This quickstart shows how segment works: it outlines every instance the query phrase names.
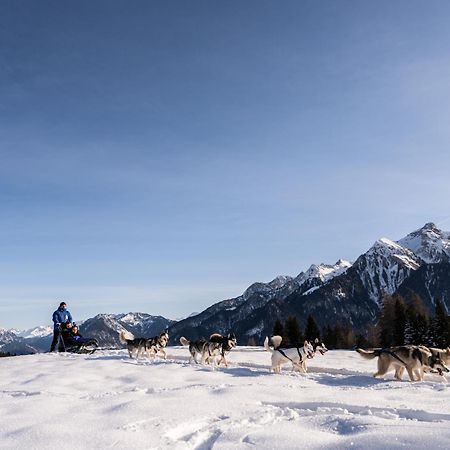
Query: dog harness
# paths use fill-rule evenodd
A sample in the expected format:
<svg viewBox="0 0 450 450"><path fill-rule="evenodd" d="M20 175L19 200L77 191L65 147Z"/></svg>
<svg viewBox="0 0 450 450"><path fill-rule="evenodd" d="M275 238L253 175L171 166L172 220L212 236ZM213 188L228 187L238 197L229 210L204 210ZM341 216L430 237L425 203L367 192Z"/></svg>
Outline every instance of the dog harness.
<svg viewBox="0 0 450 450"><path fill-rule="evenodd" d="M382 349L381 348L380 353L387 353L394 357L395 358L399 361L406 367L407 365L408 364L404 361L397 355L392 351L387 349ZM420 359L421 361L421 358Z"/></svg>
<svg viewBox="0 0 450 450"><path fill-rule="evenodd" d="M280 352L283 356L289 360L294 364L299 364L295 362L288 356L286 354L282 349L278 348L277 347L276 351ZM300 348L298 347L296 347L297 351L298 354L300 359L300 363L304 362L303 361L303 357L300 351Z"/></svg>

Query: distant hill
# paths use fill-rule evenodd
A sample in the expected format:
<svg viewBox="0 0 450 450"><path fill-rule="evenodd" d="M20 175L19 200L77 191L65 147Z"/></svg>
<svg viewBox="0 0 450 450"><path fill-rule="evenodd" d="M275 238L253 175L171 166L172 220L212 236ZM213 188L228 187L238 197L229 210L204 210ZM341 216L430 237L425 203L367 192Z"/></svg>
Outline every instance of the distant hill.
<svg viewBox="0 0 450 450"><path fill-rule="evenodd" d="M124 314L100 314L81 323L80 328L80 332L83 336L88 337L96 338L101 346L105 347L120 348L122 347L118 337L119 332L123 330L129 331L137 337L150 337L158 334L163 330L175 322L160 316L155 316L145 313L130 313ZM0 352L19 354L29 354L48 351L50 346L53 335L53 328L41 326L30 330L22 331L0 329Z"/></svg>

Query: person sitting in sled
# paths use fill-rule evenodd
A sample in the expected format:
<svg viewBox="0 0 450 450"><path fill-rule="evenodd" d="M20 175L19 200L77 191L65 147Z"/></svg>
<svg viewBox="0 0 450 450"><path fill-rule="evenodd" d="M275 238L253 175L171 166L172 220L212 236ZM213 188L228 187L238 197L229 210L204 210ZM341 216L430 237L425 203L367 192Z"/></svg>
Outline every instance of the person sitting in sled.
<svg viewBox="0 0 450 450"><path fill-rule="evenodd" d="M85 340L81 334L79 332L78 326L74 323L71 328L70 331L70 336L69 334L70 339L71 339L77 342L81 343Z"/></svg>
<svg viewBox="0 0 450 450"><path fill-rule="evenodd" d="M65 332L63 333L63 337L65 346L69 348L75 346L79 347L88 345L97 347L99 345L95 339L83 337L79 332L78 326L74 323L67 323Z"/></svg>

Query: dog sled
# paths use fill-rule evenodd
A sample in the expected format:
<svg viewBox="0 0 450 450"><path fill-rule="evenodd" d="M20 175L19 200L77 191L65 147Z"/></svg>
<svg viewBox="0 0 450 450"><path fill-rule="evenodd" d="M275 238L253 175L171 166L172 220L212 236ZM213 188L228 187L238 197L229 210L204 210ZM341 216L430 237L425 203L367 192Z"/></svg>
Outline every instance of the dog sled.
<svg viewBox="0 0 450 450"><path fill-rule="evenodd" d="M59 334L58 345L58 352L64 352L82 354L91 354L95 352L99 347L97 340L92 338L85 338L79 335L74 337L69 331L65 329L61 329Z"/></svg>

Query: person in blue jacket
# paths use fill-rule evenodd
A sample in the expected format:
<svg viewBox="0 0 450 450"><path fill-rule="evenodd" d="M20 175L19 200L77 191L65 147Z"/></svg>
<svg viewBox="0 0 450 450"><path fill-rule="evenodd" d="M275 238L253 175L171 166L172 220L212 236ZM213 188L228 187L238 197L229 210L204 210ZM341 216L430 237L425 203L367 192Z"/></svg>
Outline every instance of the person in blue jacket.
<svg viewBox="0 0 450 450"><path fill-rule="evenodd" d="M72 322L72 317L70 313L67 309L67 306L65 302L61 302L58 309L53 313L52 319L54 323L54 332L53 339L51 345L50 352L53 352L58 342L58 338L60 333L60 328L61 324L65 324L67 322Z"/></svg>

